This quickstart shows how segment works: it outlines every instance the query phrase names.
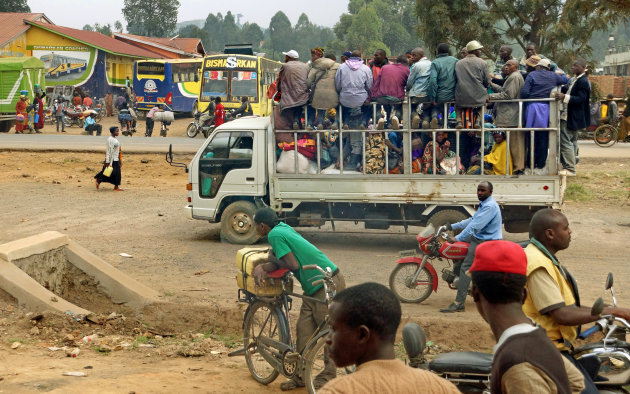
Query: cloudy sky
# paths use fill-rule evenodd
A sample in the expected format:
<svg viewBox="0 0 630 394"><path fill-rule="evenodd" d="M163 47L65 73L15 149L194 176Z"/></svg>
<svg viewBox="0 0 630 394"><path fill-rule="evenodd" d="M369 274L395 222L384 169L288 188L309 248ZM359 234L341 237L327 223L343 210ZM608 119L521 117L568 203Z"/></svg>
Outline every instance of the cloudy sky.
<svg viewBox="0 0 630 394"><path fill-rule="evenodd" d="M331 27L336 23L343 12L347 12L348 0L320 0L310 1L288 0L250 0L228 1L206 0L179 0L180 4L178 16L178 22L199 19L205 19L208 14L220 12L224 15L230 10L234 15L242 14L241 23L248 22L254 22L264 27L268 27L271 17L279 10L283 11L294 25L302 12L307 13L312 23ZM98 23L103 24L113 24L117 19L125 24L121 11L123 7L123 0L99 0L87 2L74 0L27 0L32 12L44 12L55 24L75 28L81 28L86 24Z"/></svg>

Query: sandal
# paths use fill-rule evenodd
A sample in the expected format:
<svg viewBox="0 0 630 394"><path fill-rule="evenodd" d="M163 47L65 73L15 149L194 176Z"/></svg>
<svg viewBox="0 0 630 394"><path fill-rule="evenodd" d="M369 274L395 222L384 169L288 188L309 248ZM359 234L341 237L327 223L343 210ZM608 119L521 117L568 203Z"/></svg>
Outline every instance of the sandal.
<svg viewBox="0 0 630 394"><path fill-rule="evenodd" d="M125 189L117 188L112 189L115 191L125 191Z"/></svg>

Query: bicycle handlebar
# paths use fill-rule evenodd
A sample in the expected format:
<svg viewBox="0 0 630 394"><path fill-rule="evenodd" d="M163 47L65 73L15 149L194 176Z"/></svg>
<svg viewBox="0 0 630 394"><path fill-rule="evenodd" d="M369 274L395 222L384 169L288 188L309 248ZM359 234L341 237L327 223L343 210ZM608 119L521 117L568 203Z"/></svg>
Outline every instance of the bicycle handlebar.
<svg viewBox="0 0 630 394"><path fill-rule="evenodd" d="M303 270L309 270L316 269L320 269L317 265L313 264L314 265L307 265L302 267Z"/></svg>

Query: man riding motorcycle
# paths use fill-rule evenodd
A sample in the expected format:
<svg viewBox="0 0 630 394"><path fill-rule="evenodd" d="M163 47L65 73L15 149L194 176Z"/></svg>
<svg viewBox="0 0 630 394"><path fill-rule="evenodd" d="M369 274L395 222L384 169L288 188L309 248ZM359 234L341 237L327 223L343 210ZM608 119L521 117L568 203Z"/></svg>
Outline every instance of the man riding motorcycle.
<svg viewBox="0 0 630 394"><path fill-rule="evenodd" d="M210 101L206 109L200 112L201 114L199 119L200 125L204 125L208 122L210 124L212 124L214 116L214 112L216 107L214 100L214 97L210 96Z"/></svg>
<svg viewBox="0 0 630 394"><path fill-rule="evenodd" d="M566 358L578 367L584 376L586 388L582 393L599 393L592 379L597 375L598 365L584 365L576 360L571 353L572 342L576 339L580 325L597 321L603 315L613 315L628 320L630 319L630 309L610 307L606 307L600 315L592 315L590 307L581 307L576 280L556 258L556 253L569 247L571 239L571 232L567 218L561 212L547 208L536 212L530 223L531 244L525 248L527 259L527 295L523 308L526 315L547 331L547 335Z"/></svg>

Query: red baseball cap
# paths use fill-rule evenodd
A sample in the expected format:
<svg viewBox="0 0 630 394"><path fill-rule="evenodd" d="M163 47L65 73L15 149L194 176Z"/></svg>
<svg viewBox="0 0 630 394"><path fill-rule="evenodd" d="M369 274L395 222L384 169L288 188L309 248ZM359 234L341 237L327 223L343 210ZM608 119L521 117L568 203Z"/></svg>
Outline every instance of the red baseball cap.
<svg viewBox="0 0 630 394"><path fill-rule="evenodd" d="M479 271L512 273L523 275L527 275L527 258L523 249L520 245L510 241L503 240L485 241L476 248L474 260L469 272Z"/></svg>

